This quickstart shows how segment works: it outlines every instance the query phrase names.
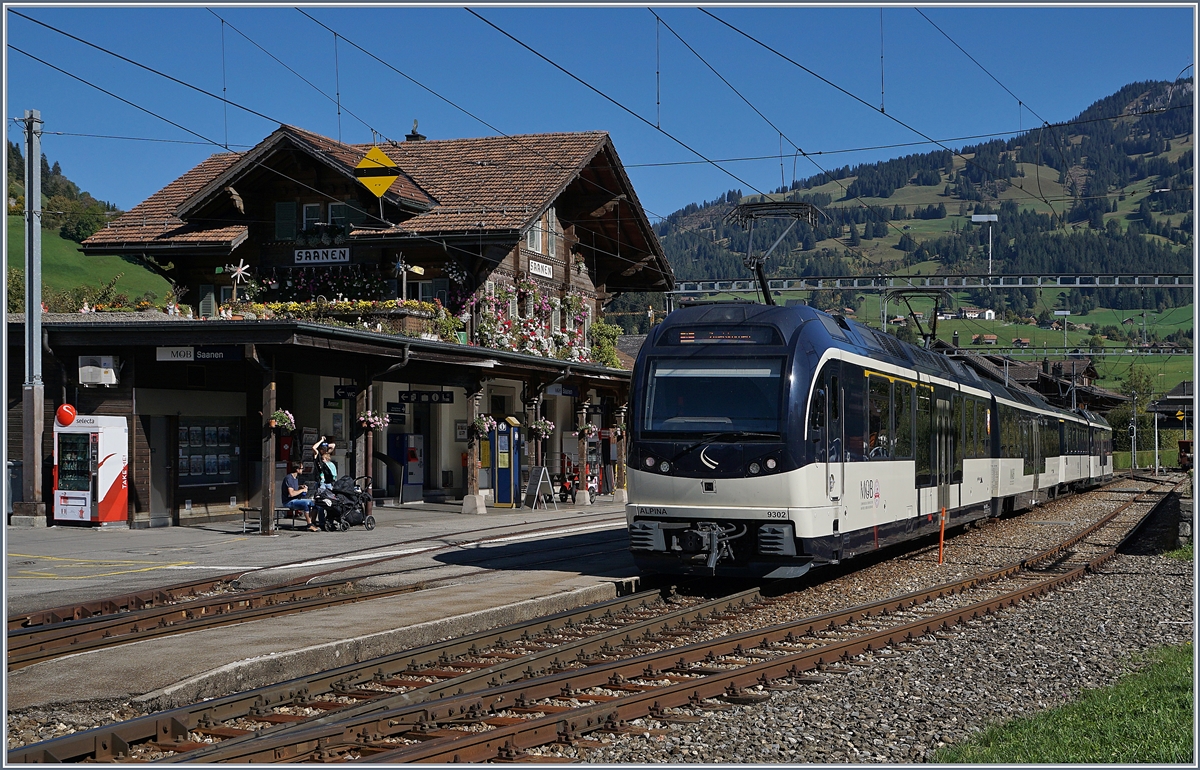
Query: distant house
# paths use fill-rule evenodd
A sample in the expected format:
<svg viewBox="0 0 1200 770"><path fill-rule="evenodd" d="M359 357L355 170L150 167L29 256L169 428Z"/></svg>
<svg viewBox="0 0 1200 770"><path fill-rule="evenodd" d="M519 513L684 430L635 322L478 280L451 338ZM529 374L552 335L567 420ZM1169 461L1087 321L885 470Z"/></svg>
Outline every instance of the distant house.
<svg viewBox="0 0 1200 770"><path fill-rule="evenodd" d="M986 309L982 311L984 320L995 320L995 311L991 309Z"/></svg>
<svg viewBox="0 0 1200 770"><path fill-rule="evenodd" d="M982 334L983 344L988 345L997 345L997 335L993 334Z"/></svg>
<svg viewBox="0 0 1200 770"><path fill-rule="evenodd" d="M903 316L896 316L889 321L890 324L898 326L907 326L907 319Z"/></svg>
<svg viewBox="0 0 1200 770"><path fill-rule="evenodd" d="M971 319L979 319L981 312L978 308L970 307L964 307L960 309L960 318Z"/></svg>
<svg viewBox="0 0 1200 770"><path fill-rule="evenodd" d="M1030 338L1013 338L1012 343L1013 347L1025 348L1030 346L1031 342Z"/></svg>

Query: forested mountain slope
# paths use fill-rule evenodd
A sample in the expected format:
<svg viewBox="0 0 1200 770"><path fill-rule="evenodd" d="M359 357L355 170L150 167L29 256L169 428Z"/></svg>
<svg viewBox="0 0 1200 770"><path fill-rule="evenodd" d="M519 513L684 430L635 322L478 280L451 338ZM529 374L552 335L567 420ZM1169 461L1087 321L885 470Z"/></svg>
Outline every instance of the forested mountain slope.
<svg viewBox="0 0 1200 770"><path fill-rule="evenodd" d="M833 169L773 191L771 199L812 202L824 213L815 227L801 222L782 241L766 265L770 277L895 273L987 273L988 229L971 223L972 213L996 213L999 221L992 228L995 273L1166 273L1191 272L1193 260L1192 180L1194 163L1193 84L1188 80L1133 83L1100 100L1068 122L978 144ZM751 277L742 263L748 244L747 231L725 219L736 203L764 199L732 189L710 201L690 204L661 220L656 229L679 280ZM1079 312L1095 307L1166 309L1190 302L1190 292L1166 289L1141 291L1098 289L1072 292L1062 298L1063 308ZM969 299L975 304L1025 315L1037 299L1032 291L978 292ZM646 296L619 298L609 310L629 330L645 325ZM782 220L759 220L752 235L755 253L764 252L789 224ZM854 306L854 296L814 293L812 303L829 307Z"/></svg>

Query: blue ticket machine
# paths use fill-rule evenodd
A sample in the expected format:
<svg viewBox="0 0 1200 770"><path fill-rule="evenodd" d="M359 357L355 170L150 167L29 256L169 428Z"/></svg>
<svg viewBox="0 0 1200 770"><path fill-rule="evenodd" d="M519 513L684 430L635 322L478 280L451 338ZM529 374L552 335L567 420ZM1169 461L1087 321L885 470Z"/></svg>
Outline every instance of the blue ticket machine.
<svg viewBox="0 0 1200 770"><path fill-rule="evenodd" d="M520 484L521 477L520 462L520 428L503 421L488 435L491 446L491 474L493 481L494 507L505 508L518 507L522 504Z"/></svg>

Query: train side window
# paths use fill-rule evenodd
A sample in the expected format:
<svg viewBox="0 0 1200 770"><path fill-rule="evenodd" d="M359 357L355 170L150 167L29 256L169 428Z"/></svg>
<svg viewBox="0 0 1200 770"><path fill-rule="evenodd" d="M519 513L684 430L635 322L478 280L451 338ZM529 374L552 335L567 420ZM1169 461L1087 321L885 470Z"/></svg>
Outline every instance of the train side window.
<svg viewBox="0 0 1200 770"><path fill-rule="evenodd" d="M917 391L917 399L915 445L915 455L916 485L921 486L928 486L932 485L931 460L932 418L932 389L928 387L918 386Z"/></svg>
<svg viewBox="0 0 1200 770"><path fill-rule="evenodd" d="M814 391L810 412L809 424L811 429L818 431L825 425L825 406L826 394L824 389L819 388ZM813 438L817 438L814 434Z"/></svg>
<svg viewBox="0 0 1200 770"><path fill-rule="evenodd" d="M839 384L838 377L835 376L830 379L830 385L828 397L829 405L830 420L835 422L840 419L840 413Z"/></svg>
<svg viewBox="0 0 1200 770"><path fill-rule="evenodd" d="M891 439L891 381L882 377L868 377L868 422L867 455L871 458L887 459L890 455Z"/></svg>
<svg viewBox="0 0 1200 770"><path fill-rule="evenodd" d="M951 407L950 456L953 462L952 483L958 483L962 481L963 458L963 437L964 433L963 416L965 406L964 399L958 395L952 395Z"/></svg>
<svg viewBox="0 0 1200 770"><path fill-rule="evenodd" d="M987 417L987 406L985 402L977 400L975 403L975 430L976 442L975 457L986 457L990 454L987 439L988 434Z"/></svg>
<svg viewBox="0 0 1200 770"><path fill-rule="evenodd" d="M893 450L893 457L897 459L909 459L913 457L912 436L912 395L913 387L908 383L897 381L894 385L894 413L896 441Z"/></svg>
<svg viewBox="0 0 1200 770"><path fill-rule="evenodd" d="M972 458L976 456L975 448L976 444L975 429L975 403L973 399L967 398L963 398L963 405L964 414L963 427L963 456L967 458Z"/></svg>

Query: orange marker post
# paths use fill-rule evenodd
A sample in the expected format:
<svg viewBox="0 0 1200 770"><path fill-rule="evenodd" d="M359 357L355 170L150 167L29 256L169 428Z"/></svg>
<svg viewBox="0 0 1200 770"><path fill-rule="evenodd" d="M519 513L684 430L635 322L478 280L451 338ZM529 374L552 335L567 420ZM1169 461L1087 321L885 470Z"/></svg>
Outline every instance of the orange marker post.
<svg viewBox="0 0 1200 770"><path fill-rule="evenodd" d="M944 506L941 509L941 522L939 540L939 559L938 564L942 566L943 560L943 552L945 528L946 516L946 510Z"/></svg>

